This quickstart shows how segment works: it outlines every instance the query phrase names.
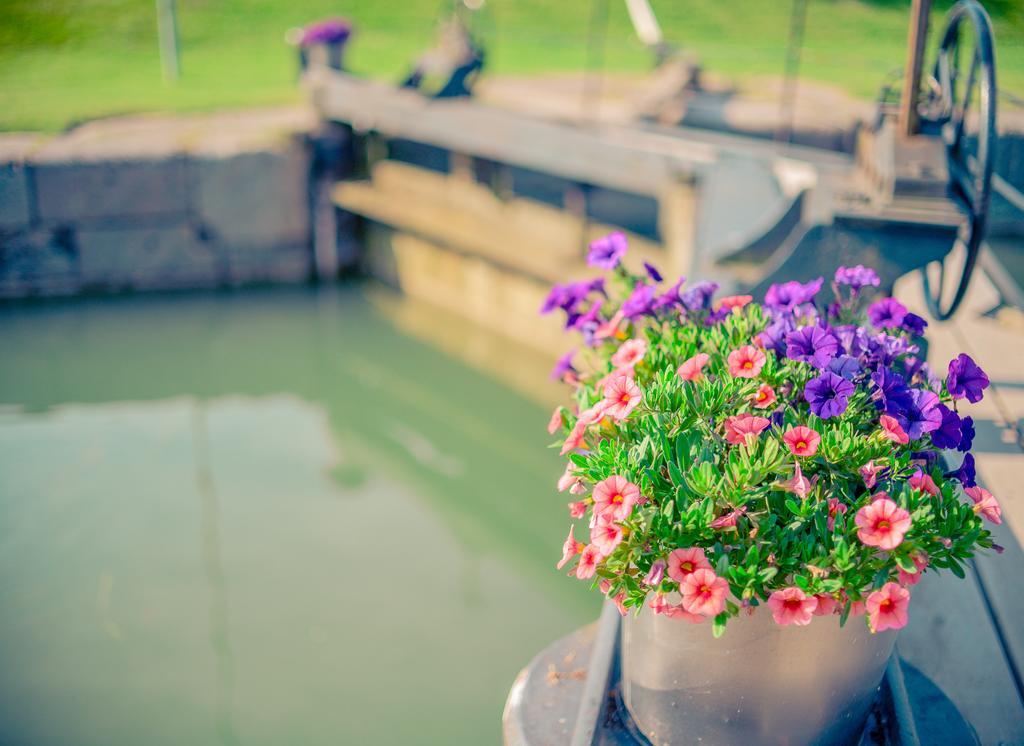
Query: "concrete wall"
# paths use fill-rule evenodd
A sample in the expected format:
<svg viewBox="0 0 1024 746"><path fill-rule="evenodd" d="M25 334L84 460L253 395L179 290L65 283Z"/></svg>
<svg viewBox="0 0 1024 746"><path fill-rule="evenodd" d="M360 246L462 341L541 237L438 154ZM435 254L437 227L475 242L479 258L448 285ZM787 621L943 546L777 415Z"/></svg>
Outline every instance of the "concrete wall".
<svg viewBox="0 0 1024 746"><path fill-rule="evenodd" d="M137 117L95 121L53 138L30 135L0 135L0 298L67 295L91 292L112 292L304 282L313 269L309 222L309 150L307 138L314 121L302 110L270 110L189 117Z"/></svg>

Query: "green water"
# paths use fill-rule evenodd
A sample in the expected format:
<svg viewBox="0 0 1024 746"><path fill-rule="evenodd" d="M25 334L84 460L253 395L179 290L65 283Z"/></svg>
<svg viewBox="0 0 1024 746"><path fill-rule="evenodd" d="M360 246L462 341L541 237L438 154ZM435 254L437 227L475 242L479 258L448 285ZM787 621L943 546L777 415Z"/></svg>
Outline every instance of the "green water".
<svg viewBox="0 0 1024 746"><path fill-rule="evenodd" d="M398 330L355 289L111 300L0 308L0 744L484 744L500 742L500 711L515 673L548 641L597 616L597 600L553 569L567 524L563 499L553 490L559 459L545 448L547 409Z"/></svg>

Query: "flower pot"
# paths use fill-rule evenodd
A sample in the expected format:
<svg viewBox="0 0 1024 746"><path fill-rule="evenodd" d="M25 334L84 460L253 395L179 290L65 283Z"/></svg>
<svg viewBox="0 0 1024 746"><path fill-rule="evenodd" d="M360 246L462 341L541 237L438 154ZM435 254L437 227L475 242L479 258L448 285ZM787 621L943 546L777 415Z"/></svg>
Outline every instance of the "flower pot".
<svg viewBox="0 0 1024 746"><path fill-rule="evenodd" d="M754 745L767 744L843 746L857 742L894 646L896 632L870 633L862 617L851 618L841 629L838 616L817 616L809 626L777 626L768 610L762 607L751 617L742 614L729 622L722 638L713 639L710 622L698 625L655 614L646 606L638 617L630 614L623 621L621 643L623 700L638 728L656 746L697 743Z"/></svg>

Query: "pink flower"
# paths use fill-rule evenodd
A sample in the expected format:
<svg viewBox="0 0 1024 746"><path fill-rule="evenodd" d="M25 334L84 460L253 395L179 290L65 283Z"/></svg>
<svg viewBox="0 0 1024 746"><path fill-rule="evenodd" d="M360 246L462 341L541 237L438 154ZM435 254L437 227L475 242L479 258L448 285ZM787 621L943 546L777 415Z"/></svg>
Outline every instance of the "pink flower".
<svg viewBox="0 0 1024 746"><path fill-rule="evenodd" d="M560 455L564 455L574 450L580 449L585 447L585 433L588 423L581 419L579 419L567 437L560 451Z"/></svg>
<svg viewBox="0 0 1024 746"><path fill-rule="evenodd" d="M877 481L877 475L882 471L884 467L875 464L873 460L871 460L859 468L859 472L863 479L866 487L872 490L875 486Z"/></svg>
<svg viewBox="0 0 1024 746"><path fill-rule="evenodd" d="M806 498L812 488L814 483L803 476L799 461L795 465L794 476L789 480L779 483L778 487L786 491L794 493L802 500Z"/></svg>
<svg viewBox="0 0 1024 746"><path fill-rule="evenodd" d="M766 361L765 352L751 345L746 345L729 353L727 360L730 374L735 377L748 378L755 378L760 372Z"/></svg>
<svg viewBox="0 0 1024 746"><path fill-rule="evenodd" d="M580 413L578 421L582 422L587 426L597 423L604 417L606 405L606 402L602 400Z"/></svg>
<svg viewBox="0 0 1024 746"><path fill-rule="evenodd" d="M910 596L910 591L893 582L887 582L881 589L873 592L867 598L865 604L868 616L869 625L873 632L879 632L889 629L899 629L905 626L908 620L908 608Z"/></svg>
<svg viewBox="0 0 1024 746"><path fill-rule="evenodd" d="M837 613L838 603L833 595L821 593L814 596L817 601L816 608L811 612L815 616L822 616Z"/></svg>
<svg viewBox="0 0 1024 746"><path fill-rule="evenodd" d="M572 467L571 464L566 466L566 468L563 474L559 479L557 483L557 488L560 493L572 487L576 483L580 481L578 477L571 471Z"/></svg>
<svg viewBox="0 0 1024 746"><path fill-rule="evenodd" d="M630 376L624 374L615 377L604 388L604 408L605 414L618 420L624 420L638 405L642 398L641 390Z"/></svg>
<svg viewBox="0 0 1024 746"><path fill-rule="evenodd" d="M813 614L818 605L818 599L814 596L809 596L798 587L793 586L771 593L767 603L772 612L774 621L781 626L795 625L800 626L806 626L811 622Z"/></svg>
<svg viewBox="0 0 1024 746"><path fill-rule="evenodd" d="M600 325L595 331L594 336L598 339L604 339L610 337L617 336L619 324L623 321L624 315L620 309L611 319Z"/></svg>
<svg viewBox="0 0 1024 746"><path fill-rule="evenodd" d="M676 549L670 552L668 559L668 573L671 579L681 583L690 574L700 569L712 569L711 563L706 559L703 549L696 547L681 549Z"/></svg>
<svg viewBox="0 0 1024 746"><path fill-rule="evenodd" d="M572 485L569 489L570 494L577 495L585 494L588 491L582 480L577 479Z"/></svg>
<svg viewBox="0 0 1024 746"><path fill-rule="evenodd" d="M576 570L576 575L578 579L588 579L594 576L597 565L603 558L601 552L592 543L583 548L580 554L580 558Z"/></svg>
<svg viewBox="0 0 1024 746"><path fill-rule="evenodd" d="M919 490L933 496L938 496L940 492L938 487L931 476L919 470L909 478L908 483L913 489Z"/></svg>
<svg viewBox="0 0 1024 746"><path fill-rule="evenodd" d="M629 516L640 495L639 488L621 476L615 475L604 480L595 485L593 492L594 506L595 513L606 519L621 521Z"/></svg>
<svg viewBox="0 0 1024 746"><path fill-rule="evenodd" d="M865 545L878 547L884 550L891 550L900 544L911 525L911 518L909 513L887 497L882 497L861 508L857 513L855 519L858 529L857 536Z"/></svg>
<svg viewBox="0 0 1024 746"><path fill-rule="evenodd" d="M738 518L746 513L746 507L740 507L716 519L710 523L710 528L715 529L736 527Z"/></svg>
<svg viewBox="0 0 1024 746"><path fill-rule="evenodd" d="M770 421L766 418L745 413L726 418L724 425L726 434L725 438L727 442L736 445L744 444L748 437L755 437L770 425Z"/></svg>
<svg viewBox="0 0 1024 746"><path fill-rule="evenodd" d="M641 361L647 351L648 345L646 340L642 339L630 339L623 343L610 360L614 366L619 369L627 368L631 370L635 365Z"/></svg>
<svg viewBox="0 0 1024 746"><path fill-rule="evenodd" d="M916 585L922 578L922 574L929 564L928 556L922 552L915 552L910 556L917 572L911 573L899 568L898 577L899 583L905 587Z"/></svg>
<svg viewBox="0 0 1024 746"><path fill-rule="evenodd" d="M864 601L860 600L856 601L851 601L849 616L854 617L864 615L866 612L866 606Z"/></svg>
<svg viewBox="0 0 1024 746"><path fill-rule="evenodd" d="M584 550L584 545L580 542L576 541L573 535L574 527L570 526L569 532L568 536L563 545L563 554L561 559L555 568L560 569L568 563L570 559Z"/></svg>
<svg viewBox="0 0 1024 746"><path fill-rule="evenodd" d="M895 418L888 415L882 415L880 418L880 423L883 430L883 437L899 444L907 444L909 441L909 437Z"/></svg>
<svg viewBox="0 0 1024 746"><path fill-rule="evenodd" d="M626 594L624 591L617 594L612 600L621 616L624 617L628 615L628 609L625 607L624 602L626 598Z"/></svg>
<svg viewBox="0 0 1024 746"><path fill-rule="evenodd" d="M811 456L815 454L819 445L821 439L819 434L812 429L802 425L790 428L783 434L783 440L793 454L799 457L806 456Z"/></svg>
<svg viewBox="0 0 1024 746"><path fill-rule="evenodd" d="M729 586L725 579L717 577L711 569L699 569L687 575L680 584L680 592L682 596L682 605L684 609L692 614L697 614L709 617L716 616L724 610Z"/></svg>
<svg viewBox="0 0 1024 746"><path fill-rule="evenodd" d="M669 604L664 594L655 594L649 605L656 615L660 614L672 618L681 618L691 623L699 623L703 622L705 618L697 614L693 614L687 611L680 605L675 605Z"/></svg>
<svg viewBox="0 0 1024 746"><path fill-rule="evenodd" d="M719 307L729 309L735 311L741 309L752 301L753 297L750 295L736 295L721 298L719 302Z"/></svg>
<svg viewBox="0 0 1024 746"><path fill-rule="evenodd" d="M762 383L751 398L755 408L761 409L765 409L775 403L777 399L776 395L772 387L767 384Z"/></svg>
<svg viewBox="0 0 1024 746"><path fill-rule="evenodd" d="M829 498L828 503L828 512L827 527L829 531L834 530L834 526L837 515L844 515L849 508L837 498Z"/></svg>
<svg viewBox="0 0 1024 746"><path fill-rule="evenodd" d="M703 377L702 369L709 362L710 356L704 353L697 353L682 363L677 370L677 374L683 381L700 381Z"/></svg>
<svg viewBox="0 0 1024 746"><path fill-rule="evenodd" d="M560 406L555 408L547 426L547 430L549 434L553 434L562 427L563 422L562 415L562 407Z"/></svg>
<svg viewBox="0 0 1024 746"><path fill-rule="evenodd" d="M624 536L623 528L617 524L609 522L598 522L591 530L591 545L596 547L602 554L606 556L610 555L621 542Z"/></svg>
<svg viewBox="0 0 1024 746"><path fill-rule="evenodd" d="M979 486L966 488L964 492L975 504L973 510L995 524L1001 524L1001 508L997 500L990 492Z"/></svg>
<svg viewBox="0 0 1024 746"><path fill-rule="evenodd" d="M650 570L644 578L644 583L649 586L654 587L660 585L663 579L667 565L666 559L658 559L653 562Z"/></svg>
<svg viewBox="0 0 1024 746"><path fill-rule="evenodd" d="M570 516L575 519L581 518L585 516L587 508L586 502L582 501L572 502L568 504Z"/></svg>

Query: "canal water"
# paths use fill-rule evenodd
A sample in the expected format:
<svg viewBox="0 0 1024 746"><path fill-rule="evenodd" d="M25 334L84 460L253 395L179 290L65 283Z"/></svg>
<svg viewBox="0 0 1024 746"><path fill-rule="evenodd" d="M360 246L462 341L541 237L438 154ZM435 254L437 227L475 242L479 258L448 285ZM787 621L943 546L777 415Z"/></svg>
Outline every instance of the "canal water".
<svg viewBox="0 0 1024 746"><path fill-rule="evenodd" d="M402 323L401 299L359 288L110 299L0 308L0 744L39 744L499 744L501 707L516 672L548 641L597 616L597 599L554 569L567 525L564 499L552 487L561 470L544 428L550 408L502 381L529 353L495 342L497 376L459 360ZM417 309L414 326L458 343L463 334Z"/></svg>

